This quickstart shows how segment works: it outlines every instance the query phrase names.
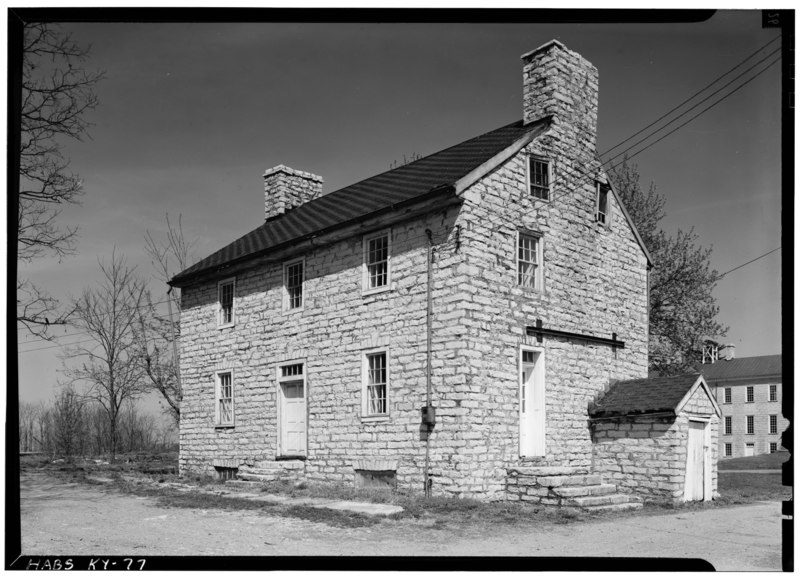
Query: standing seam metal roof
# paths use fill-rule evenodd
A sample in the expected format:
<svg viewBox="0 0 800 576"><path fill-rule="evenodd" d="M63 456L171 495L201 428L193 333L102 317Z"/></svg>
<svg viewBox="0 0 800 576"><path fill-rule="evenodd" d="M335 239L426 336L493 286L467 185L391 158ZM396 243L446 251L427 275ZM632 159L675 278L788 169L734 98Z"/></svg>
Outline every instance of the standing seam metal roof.
<svg viewBox="0 0 800 576"><path fill-rule="evenodd" d="M530 132L536 131L535 138L549 127L549 117L527 125L520 120L397 168L377 175L307 202L281 216L265 222L257 228L178 274L169 283L178 286L185 285L196 276L241 259L257 256L286 243L337 225L342 225L402 202L411 201L443 186L452 185L461 178L499 153Z"/></svg>
<svg viewBox="0 0 800 576"><path fill-rule="evenodd" d="M695 367L702 374L709 383L731 379L758 378L772 376L782 376L782 355L768 355L762 356L737 358L730 360L718 360L712 364L701 364Z"/></svg>

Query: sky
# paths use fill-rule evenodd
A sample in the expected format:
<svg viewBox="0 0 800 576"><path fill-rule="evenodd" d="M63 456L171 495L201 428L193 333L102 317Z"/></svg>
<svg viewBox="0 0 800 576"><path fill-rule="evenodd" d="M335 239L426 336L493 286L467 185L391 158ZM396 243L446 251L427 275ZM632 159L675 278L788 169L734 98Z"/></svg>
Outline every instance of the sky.
<svg viewBox="0 0 800 576"><path fill-rule="evenodd" d="M406 156L426 155L514 121L522 117L522 54L554 38L591 61L599 70L598 150L605 151L648 125L780 34L777 29L762 29L760 11L719 11L708 21L690 24L564 24L234 23L204 24L74 23L62 25L76 41L93 46L87 68L104 70L107 76L97 88L100 105L89 115L91 140L65 143L64 152L85 183L82 204L64 208L61 223L80 227L76 254L61 261L41 259L19 271L66 302L99 279L98 259L109 259L113 247L149 281L156 299L166 293L144 251L144 233L164 234L166 213L182 216L185 236L196 242L195 256L201 259L260 225L263 220L263 172L279 163L323 176L325 194L383 171ZM781 245L780 65L776 65L715 107L634 158L645 189L652 181L667 199L663 228L670 233L693 228L703 246L712 246L711 267L724 273ZM781 250L725 276L715 290L721 321L731 328L724 342L735 343L737 357L781 353ZM56 343L41 342L19 331L19 399L34 402L49 399L60 375L64 345L87 338L72 328L58 327Z"/></svg>

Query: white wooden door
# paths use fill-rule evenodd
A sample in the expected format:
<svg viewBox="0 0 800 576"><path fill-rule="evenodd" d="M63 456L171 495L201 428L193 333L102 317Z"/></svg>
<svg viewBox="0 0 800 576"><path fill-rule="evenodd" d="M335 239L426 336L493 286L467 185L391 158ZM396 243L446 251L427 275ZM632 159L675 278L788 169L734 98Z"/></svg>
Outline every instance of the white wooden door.
<svg viewBox="0 0 800 576"><path fill-rule="evenodd" d="M281 455L306 455L306 404L303 381L281 383L280 387L281 393L280 422L281 438Z"/></svg>
<svg viewBox="0 0 800 576"><path fill-rule="evenodd" d="M684 494L684 501L705 500L705 439L706 435L705 431L706 423L695 421L689 421L689 427L687 453L687 459Z"/></svg>
<svg viewBox="0 0 800 576"><path fill-rule="evenodd" d="M745 446L744 456L746 457L755 455L755 447L754 443L746 443Z"/></svg>
<svg viewBox="0 0 800 576"><path fill-rule="evenodd" d="M519 404L520 414L520 455L524 457L545 456L545 394L543 357L541 351L526 350L521 350Z"/></svg>

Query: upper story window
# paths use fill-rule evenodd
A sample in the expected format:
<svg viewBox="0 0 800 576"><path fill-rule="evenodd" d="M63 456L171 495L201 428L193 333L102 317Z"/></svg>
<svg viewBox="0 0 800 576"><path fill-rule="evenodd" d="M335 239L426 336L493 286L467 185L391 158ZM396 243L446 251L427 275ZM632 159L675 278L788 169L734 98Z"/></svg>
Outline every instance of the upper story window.
<svg viewBox="0 0 800 576"><path fill-rule="evenodd" d="M386 350L366 352L364 358L364 371L362 395L362 415L369 417L388 416L388 386L389 382L388 361L388 355Z"/></svg>
<svg viewBox="0 0 800 576"><path fill-rule="evenodd" d="M216 378L215 396L216 404L216 426L234 426L234 409L232 372L231 371L217 373Z"/></svg>
<svg viewBox="0 0 800 576"><path fill-rule="evenodd" d="M754 416L750 415L749 415L747 416L746 417L746 433L749 434L754 434Z"/></svg>
<svg viewBox="0 0 800 576"><path fill-rule="evenodd" d="M769 386L769 401L772 402L776 402L777 400L777 385L773 384Z"/></svg>
<svg viewBox="0 0 800 576"><path fill-rule="evenodd" d="M728 404L732 403L732 390L730 387L726 387L725 389L724 387L724 404Z"/></svg>
<svg viewBox="0 0 800 576"><path fill-rule="evenodd" d="M603 225L608 225L610 221L610 205L609 198L610 188L608 184L597 182L596 185L596 221Z"/></svg>
<svg viewBox="0 0 800 576"><path fill-rule="evenodd" d="M518 277L517 281L518 285L539 290L542 288L542 237L538 235L519 232L518 237L517 264Z"/></svg>
<svg viewBox="0 0 800 576"><path fill-rule="evenodd" d="M364 292L375 292L385 290L389 288L390 276L390 234L388 230L380 233L364 237L363 243L364 259L364 278L363 288Z"/></svg>
<svg viewBox="0 0 800 576"><path fill-rule="evenodd" d="M778 432L777 421L777 415L769 415L769 434L777 434Z"/></svg>
<svg viewBox="0 0 800 576"><path fill-rule="evenodd" d="M235 278L218 282L218 327L232 326L234 323L234 304Z"/></svg>
<svg viewBox="0 0 800 576"><path fill-rule="evenodd" d="M304 259L294 261L284 264L284 280L285 294L284 309L288 310L301 309L303 306L304 266Z"/></svg>
<svg viewBox="0 0 800 576"><path fill-rule="evenodd" d="M546 159L529 156L528 163L528 182L530 194L535 198L549 201L551 180L550 162Z"/></svg>
<svg viewBox="0 0 800 576"><path fill-rule="evenodd" d="M747 386L746 391L746 403L750 403L754 402L754 387L752 386Z"/></svg>
<svg viewBox="0 0 800 576"><path fill-rule="evenodd" d="M732 434L732 417L730 416L725 416L724 419L724 434L728 435Z"/></svg>

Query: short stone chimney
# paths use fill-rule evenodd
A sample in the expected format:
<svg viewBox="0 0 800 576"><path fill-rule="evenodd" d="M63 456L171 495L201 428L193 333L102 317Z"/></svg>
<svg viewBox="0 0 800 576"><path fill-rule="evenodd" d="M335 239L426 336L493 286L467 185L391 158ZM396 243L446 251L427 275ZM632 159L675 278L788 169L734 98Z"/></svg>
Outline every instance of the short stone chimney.
<svg viewBox="0 0 800 576"><path fill-rule="evenodd" d="M730 343L724 344L719 347L718 355L720 360L731 360L735 359L735 345Z"/></svg>
<svg viewBox="0 0 800 576"><path fill-rule="evenodd" d="M528 124L551 114L561 123L569 124L573 129L577 139L576 143L585 146L585 151L593 155L596 151L596 142L598 99L598 71L593 65L577 53L570 50L557 40L552 40L536 49L523 55L523 113L524 123Z"/></svg>
<svg viewBox="0 0 800 576"><path fill-rule="evenodd" d="M270 220L291 210L306 202L319 196L322 192L323 178L314 174L293 169L283 165L279 165L267 170L264 174L265 202L265 219Z"/></svg>

